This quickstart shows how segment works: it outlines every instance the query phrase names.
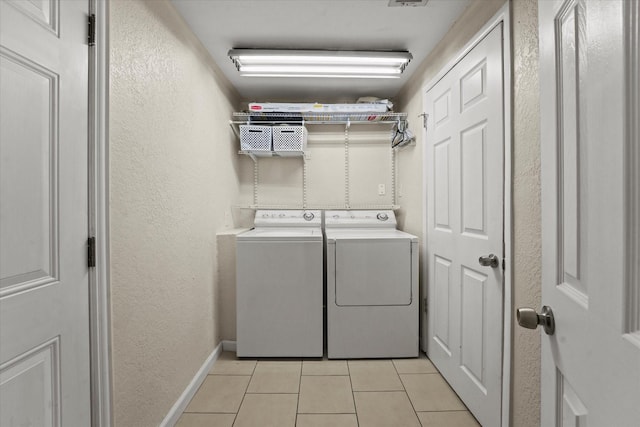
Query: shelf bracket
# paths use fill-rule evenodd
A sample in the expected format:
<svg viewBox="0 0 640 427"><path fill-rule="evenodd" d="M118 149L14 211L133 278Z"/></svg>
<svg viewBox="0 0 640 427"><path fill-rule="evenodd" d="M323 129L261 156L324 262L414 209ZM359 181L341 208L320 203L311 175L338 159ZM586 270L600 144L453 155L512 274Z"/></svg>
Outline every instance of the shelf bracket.
<svg viewBox="0 0 640 427"><path fill-rule="evenodd" d="M350 122L348 120L344 133L344 156L345 178L345 209L350 209L350 187L349 172L350 168L349 161L349 126Z"/></svg>
<svg viewBox="0 0 640 427"><path fill-rule="evenodd" d="M258 196L259 174L259 169L257 160L252 154L251 156L254 161L254 175L253 196L253 203L256 207L258 204Z"/></svg>
<svg viewBox="0 0 640 427"><path fill-rule="evenodd" d="M303 174L302 178L303 182L302 184L303 188L302 189L303 194L302 195L302 205L303 209L307 209L308 206L307 201L307 192L308 168L306 158L306 153L303 153Z"/></svg>
<svg viewBox="0 0 640 427"><path fill-rule="evenodd" d="M396 154L396 149L391 148L390 153L391 151L391 193L392 191L391 197L393 205L397 205L397 193L396 188L397 184L396 173L397 175Z"/></svg>
<svg viewBox="0 0 640 427"><path fill-rule="evenodd" d="M233 132L237 138L240 138L240 135L237 128L235 124L232 120L229 120L229 124Z"/></svg>

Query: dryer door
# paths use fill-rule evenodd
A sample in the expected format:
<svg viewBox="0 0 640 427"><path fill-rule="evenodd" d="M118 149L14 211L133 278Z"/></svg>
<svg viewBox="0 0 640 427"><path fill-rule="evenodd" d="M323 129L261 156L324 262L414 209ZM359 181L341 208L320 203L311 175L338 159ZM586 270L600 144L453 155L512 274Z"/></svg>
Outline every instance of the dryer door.
<svg viewBox="0 0 640 427"><path fill-rule="evenodd" d="M412 300L412 287L411 243L409 239L337 239L335 255L335 290L336 306L379 306L410 305Z"/></svg>

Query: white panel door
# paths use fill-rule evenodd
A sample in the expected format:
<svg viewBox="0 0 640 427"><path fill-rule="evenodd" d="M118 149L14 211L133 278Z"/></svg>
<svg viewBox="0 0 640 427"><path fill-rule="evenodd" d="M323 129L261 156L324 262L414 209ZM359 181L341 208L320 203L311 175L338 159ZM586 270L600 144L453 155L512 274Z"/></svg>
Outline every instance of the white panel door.
<svg viewBox="0 0 640 427"><path fill-rule="evenodd" d="M638 140L639 58L638 1L595 0L539 1L542 194L542 248L543 254L542 303L551 307L555 316L555 334L542 337L542 426L604 426L631 427L640 425L640 319L639 272L640 223L638 206L640 187L637 169L640 165L640 145ZM635 31L625 28L625 19L635 26ZM625 54L625 38L629 49Z"/></svg>
<svg viewBox="0 0 640 427"><path fill-rule="evenodd" d="M502 23L480 42L425 95L426 111L428 115L426 152L427 184L427 232L428 328L427 351L429 357L479 421L486 426L500 426L503 316L503 176L504 172ZM480 265L479 258L490 254L497 256L497 266Z"/></svg>
<svg viewBox="0 0 640 427"><path fill-rule="evenodd" d="M87 27L88 1L60 0L0 0L0 363L0 425L4 427L21 426L89 426L91 422L90 399L87 243L88 229L88 62Z"/></svg>

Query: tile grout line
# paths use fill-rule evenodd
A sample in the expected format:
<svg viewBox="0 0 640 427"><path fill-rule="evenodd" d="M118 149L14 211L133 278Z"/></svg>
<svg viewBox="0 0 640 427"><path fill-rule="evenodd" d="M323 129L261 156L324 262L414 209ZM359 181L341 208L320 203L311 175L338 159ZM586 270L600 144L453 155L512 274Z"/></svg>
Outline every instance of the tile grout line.
<svg viewBox="0 0 640 427"><path fill-rule="evenodd" d="M232 421L232 426L234 426L237 420L239 412L241 408L245 398L247 394L247 391L253 377L253 375L257 366L257 359L256 362L254 366L248 382L242 397L242 399L237 411L236 411L233 422ZM236 356L236 361L237 359L237 354Z"/></svg>
<svg viewBox="0 0 640 427"><path fill-rule="evenodd" d="M346 360L347 366L347 370L349 374L349 381L352 392L352 396L354 408L354 412L356 417L356 422L358 427L360 426L359 421L358 413L355 398L355 393L353 389L353 384L351 376L351 372L349 362L350 361Z"/></svg>
<svg viewBox="0 0 640 427"><path fill-rule="evenodd" d="M267 392L262 391L258 392L247 392L244 394L249 395L249 394L253 395L296 395L299 393L291 392L285 392L277 391Z"/></svg>
<svg viewBox="0 0 640 427"><path fill-rule="evenodd" d="M296 408L294 419L294 427L297 425L297 420L299 412L299 408L301 392L301 386L302 374L304 366L304 361L301 361L300 368L299 382L298 389L297 397Z"/></svg>
<svg viewBox="0 0 640 427"><path fill-rule="evenodd" d="M420 425L422 427L422 423L419 417L412 400L411 399L406 388L406 386L403 381L401 375L398 371L398 369L393 359L391 360L392 364L401 383L403 387L405 395L406 395L414 412L414 414Z"/></svg>
<svg viewBox="0 0 640 427"><path fill-rule="evenodd" d="M304 413L300 413L300 415L318 415L322 416L341 415L355 415L355 413L349 412L306 412Z"/></svg>
<svg viewBox="0 0 640 427"><path fill-rule="evenodd" d="M206 376L211 377L252 377L253 374L235 374L221 373L218 373L214 374L209 374Z"/></svg>
<svg viewBox="0 0 640 427"><path fill-rule="evenodd" d="M232 426L234 426L238 418L238 415L239 413L247 393L246 392L250 383L251 379L250 379L246 386L245 391L243 394L240 404L235 414L234 415L234 419L232 423Z"/></svg>

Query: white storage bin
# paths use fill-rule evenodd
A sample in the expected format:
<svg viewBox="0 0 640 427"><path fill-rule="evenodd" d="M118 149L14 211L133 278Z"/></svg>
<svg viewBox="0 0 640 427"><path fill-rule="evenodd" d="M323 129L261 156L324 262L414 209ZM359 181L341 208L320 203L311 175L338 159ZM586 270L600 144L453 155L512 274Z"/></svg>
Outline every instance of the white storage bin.
<svg viewBox="0 0 640 427"><path fill-rule="evenodd" d="M272 130L271 126L244 125L240 125L240 133L241 151L264 151L266 152L271 151L272 145Z"/></svg>
<svg viewBox="0 0 640 427"><path fill-rule="evenodd" d="M273 136L273 152L301 152L306 150L307 142L307 129L303 126L275 126L272 128Z"/></svg>

